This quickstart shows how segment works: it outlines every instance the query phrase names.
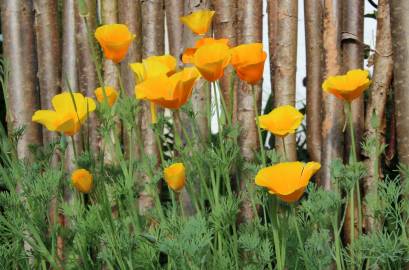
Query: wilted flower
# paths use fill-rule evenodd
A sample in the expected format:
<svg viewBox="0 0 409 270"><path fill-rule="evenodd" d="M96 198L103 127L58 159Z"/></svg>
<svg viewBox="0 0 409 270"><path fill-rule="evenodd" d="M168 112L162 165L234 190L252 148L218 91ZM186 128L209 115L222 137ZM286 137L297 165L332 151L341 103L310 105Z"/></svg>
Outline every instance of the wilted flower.
<svg viewBox="0 0 409 270"><path fill-rule="evenodd" d="M267 130L277 136L285 136L288 134L293 134L299 126L303 120L303 116L297 109L290 105L285 105L276 108L269 113L265 115L259 116L259 123L260 127Z"/></svg>
<svg viewBox="0 0 409 270"><path fill-rule="evenodd" d="M163 75L146 80L141 83L136 85L135 90L136 99L145 99L166 108L173 109L178 109L185 104L191 95L195 81L201 76L195 67L189 67L191 68L186 68L181 71L176 73L169 77L165 75Z"/></svg>
<svg viewBox="0 0 409 270"><path fill-rule="evenodd" d="M93 99L86 97L79 93L64 92L53 97L52 104L55 110L37 110L32 117L32 121L39 123L45 126L48 130L61 132L68 136L71 136L77 133L80 129L81 124L83 124L87 118L89 112L95 111L96 105Z"/></svg>
<svg viewBox="0 0 409 270"><path fill-rule="evenodd" d="M112 107L115 102L116 101L118 96L118 92L112 87L108 86L105 86L104 89L101 87L97 88L94 92L97 99L99 103L102 103L104 100L104 91L102 90L105 90L105 95L106 95L109 107Z"/></svg>
<svg viewBox="0 0 409 270"><path fill-rule="evenodd" d="M312 176L320 169L321 165L316 162L310 162L306 163L298 162L285 162L261 169L256 175L255 180L256 185L267 188L270 194L276 195L286 202L293 202L299 200L306 188Z"/></svg>
<svg viewBox="0 0 409 270"><path fill-rule="evenodd" d="M263 50L263 43L253 43L251 44L243 44L231 49L232 52L231 63L236 71L238 76L241 80L245 81L250 84L255 84L260 81L263 75L264 65L267 55Z"/></svg>
<svg viewBox="0 0 409 270"><path fill-rule="evenodd" d="M228 46L229 40L227 39L222 39L206 38L202 38L197 41L194 48L187 48L184 52L182 56L182 62L186 64L191 63L194 55L199 48L205 45L216 44L224 44Z"/></svg>
<svg viewBox="0 0 409 270"><path fill-rule="evenodd" d="M185 173L185 168L183 163L175 163L165 168L163 174L164 172L164 179L167 183L169 187L170 188L175 191L180 191L185 185L186 176Z"/></svg>
<svg viewBox="0 0 409 270"><path fill-rule="evenodd" d="M95 36L103 50L104 54L106 58L111 60L116 63L121 62L126 55L129 47L132 41L135 37L129 30L127 26L123 24L111 24L98 27L95 32Z"/></svg>
<svg viewBox="0 0 409 270"><path fill-rule="evenodd" d="M213 44L205 45L199 48L194 55L192 61L201 74L206 80L211 82L219 79L224 75L224 70L230 62L231 55L230 54L230 50L228 46L224 44L217 43Z"/></svg>
<svg viewBox="0 0 409 270"><path fill-rule="evenodd" d="M207 33L212 21L212 18L215 12L216 11L204 10L199 10L187 15L180 18L181 22L191 29L192 32L199 35L203 35Z"/></svg>
<svg viewBox="0 0 409 270"><path fill-rule="evenodd" d="M93 180L93 176L92 175L88 170L84 169L77 169L72 173L71 178L72 184L79 192L84 193L89 193L92 187Z"/></svg>
<svg viewBox="0 0 409 270"><path fill-rule="evenodd" d="M350 102L361 95L369 86L371 82L368 77L369 73L367 70L356 69L348 71L345 75L333 76L328 77L323 83L322 87L325 91L334 95L339 98Z"/></svg>

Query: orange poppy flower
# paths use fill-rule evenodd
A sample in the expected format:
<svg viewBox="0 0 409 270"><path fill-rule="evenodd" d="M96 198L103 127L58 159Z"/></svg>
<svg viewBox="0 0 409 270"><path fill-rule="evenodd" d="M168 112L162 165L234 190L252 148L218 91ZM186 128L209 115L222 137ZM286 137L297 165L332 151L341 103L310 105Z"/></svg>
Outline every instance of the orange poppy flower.
<svg viewBox="0 0 409 270"><path fill-rule="evenodd" d="M93 180L93 176L92 175L88 170L82 169L77 169L72 173L71 178L72 185L80 192L83 193L89 193L92 187Z"/></svg>
<svg viewBox="0 0 409 270"><path fill-rule="evenodd" d="M176 192L182 190L185 185L186 177L185 172L185 168L183 163L175 163L165 168L163 174L164 172L164 179L170 188Z"/></svg>
<svg viewBox="0 0 409 270"><path fill-rule="evenodd" d="M182 56L182 62L186 64L191 63L194 55L196 53L197 49L205 45L215 44L219 43L220 44L224 44L228 46L229 40L227 39L220 39L206 38L202 38L195 43L195 47L193 48L187 48L184 52Z"/></svg>
<svg viewBox="0 0 409 270"><path fill-rule="evenodd" d="M250 84L255 84L260 81L263 75L264 65L267 55L265 51L263 51L263 43L253 43L251 44L246 44L240 45L232 49L232 54L231 63L236 71L238 76L241 80L245 81Z"/></svg>
<svg viewBox="0 0 409 270"><path fill-rule="evenodd" d="M260 127L267 130L277 136L285 137L288 134L293 134L302 122L304 116L300 113L297 109L290 105L285 105L276 108L269 113L265 115L259 116L259 123Z"/></svg>
<svg viewBox="0 0 409 270"><path fill-rule="evenodd" d="M176 73L169 77L164 75L148 79L141 83L136 85L135 90L136 99L144 99L166 108L173 109L178 109L187 102L191 95L195 81L201 76L195 67L189 67L191 68L186 68L181 71Z"/></svg>
<svg viewBox="0 0 409 270"><path fill-rule="evenodd" d="M191 29L191 31L198 35L203 35L207 33L212 21L213 16L215 13L215 11L205 10L200 10L187 15L180 18L181 22Z"/></svg>
<svg viewBox="0 0 409 270"><path fill-rule="evenodd" d="M217 43L215 44L205 45L199 48L194 55L192 62L196 67L204 78L210 82L215 81L221 78L224 74L224 70L228 65L230 61L231 56L229 47L224 44Z"/></svg>
<svg viewBox="0 0 409 270"><path fill-rule="evenodd" d="M107 86L105 87L104 87L106 98L107 96L107 99L109 107L112 107L115 102L116 101L118 96L118 93L113 87ZM97 99L99 103L102 103L104 100L104 95L102 87L98 87L94 92Z"/></svg>
<svg viewBox="0 0 409 270"><path fill-rule="evenodd" d="M98 27L95 32L95 36L103 50L104 54L106 58L111 60L116 63L121 62L126 55L129 47L132 41L135 37L129 30L127 26L123 24L111 24Z"/></svg>
<svg viewBox="0 0 409 270"><path fill-rule="evenodd" d="M308 162L307 164L300 162L285 162L261 169L257 174L255 178L255 184L262 187L266 187L270 194L276 195L284 201L290 203L299 200L303 194L312 176L320 169L321 165L316 162Z"/></svg>
<svg viewBox="0 0 409 270"><path fill-rule="evenodd" d="M61 132L68 136L71 136L75 134L80 130L81 124L83 124L87 118L89 113L96 109L96 105L93 99L84 96L80 93L64 92L53 97L52 104L55 110L37 110L32 117L32 121L39 123L45 126L48 130Z"/></svg>
<svg viewBox="0 0 409 270"><path fill-rule="evenodd" d="M366 70L357 69L348 71L345 75L335 76L331 76L325 80L322 86L323 90L334 95L339 98L350 102L359 97L369 86L371 82L368 77L370 73Z"/></svg>

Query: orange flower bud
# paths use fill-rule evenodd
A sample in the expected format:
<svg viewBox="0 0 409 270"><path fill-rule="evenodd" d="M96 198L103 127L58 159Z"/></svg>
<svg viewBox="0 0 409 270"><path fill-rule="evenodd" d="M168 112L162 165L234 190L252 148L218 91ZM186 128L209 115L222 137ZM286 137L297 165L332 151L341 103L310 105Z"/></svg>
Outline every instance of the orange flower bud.
<svg viewBox="0 0 409 270"><path fill-rule="evenodd" d="M203 35L207 33L212 21L213 16L215 12L216 11L204 10L200 10L187 15L180 18L181 22L191 29L191 31L199 35Z"/></svg>
<svg viewBox="0 0 409 270"><path fill-rule="evenodd" d="M185 185L186 176L185 173L185 168L183 164L184 163L175 163L164 169L164 179L170 188L176 192L182 190Z"/></svg>
<svg viewBox="0 0 409 270"><path fill-rule="evenodd" d="M135 37L129 30L127 26L123 24L111 24L98 27L95 32L95 36L103 50L105 58L109 59L116 63L121 62L125 57L127 53L129 47L132 41Z"/></svg>
<svg viewBox="0 0 409 270"><path fill-rule="evenodd" d="M260 128L265 129L277 136L284 136L294 133L301 123L303 119L303 116L297 109L290 105L286 105L284 106L280 106L273 110L269 114L263 115L258 117L259 121Z"/></svg>
<svg viewBox="0 0 409 270"><path fill-rule="evenodd" d="M92 187L93 179L93 178L92 174L88 171L84 169L76 169L72 174L71 178L72 184L79 192L84 193L89 193Z"/></svg>

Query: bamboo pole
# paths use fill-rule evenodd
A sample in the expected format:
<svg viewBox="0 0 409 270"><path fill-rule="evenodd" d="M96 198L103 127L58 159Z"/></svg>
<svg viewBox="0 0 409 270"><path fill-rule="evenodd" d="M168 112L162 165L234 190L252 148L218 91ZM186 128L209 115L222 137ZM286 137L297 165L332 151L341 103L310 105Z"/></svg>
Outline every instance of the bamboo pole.
<svg viewBox="0 0 409 270"><path fill-rule="evenodd" d="M213 22L214 30L214 34L215 38L225 38L229 39L229 45L232 47L237 45L237 0L212 0L212 4L216 13L215 14ZM222 92L223 97L227 106L227 110L231 113L232 117L233 123L237 123L237 80L233 80L233 89L234 90L230 91L230 86L233 74L233 68L230 66L224 70L224 76L220 80L220 84Z"/></svg>
<svg viewBox="0 0 409 270"><path fill-rule="evenodd" d="M131 33L136 34L136 41L132 42L125 59L121 63L121 74L126 94L131 97L135 97L135 78L133 73L129 66L130 63L142 61L142 33L141 8L140 1L128 0L118 0L119 15L118 16L119 22L127 25ZM140 134L141 113L136 116L134 128L136 134ZM134 146L135 159L140 159L141 153L141 149L139 149L139 144L135 143ZM124 132L124 139L125 151L129 154L129 139L126 132Z"/></svg>
<svg viewBox="0 0 409 270"><path fill-rule="evenodd" d="M295 106L296 84L297 43L297 29L298 7L298 0L282 0L278 2L278 27L275 52L274 87L274 103L275 107L286 105L290 105ZM285 156L289 161L293 161L297 160L296 145L296 141L295 134L290 134L285 137L284 142L281 138L276 137L275 145L277 150Z"/></svg>
<svg viewBox="0 0 409 270"><path fill-rule="evenodd" d="M141 1L142 19L142 46L143 44L142 54L143 58L154 55L162 55L164 52L164 17L163 0L153 0L149 1ZM151 116L150 107L148 102L143 101L141 129L145 155L158 158L159 154L154 132L151 126ZM142 213L153 207L153 199L149 193L145 190L140 193L139 202L139 206ZM147 177L144 177L144 182L148 181Z"/></svg>
<svg viewBox="0 0 409 270"><path fill-rule="evenodd" d="M4 57L9 61L10 75L8 90L8 99L7 101L9 110L7 120L10 133L19 128L24 127L24 132L17 145L17 154L20 159L30 158L29 144L41 144L42 140L40 126L32 122L31 118L35 110L38 109L38 102L39 98L36 91L36 72L37 66L35 50L35 37L32 27L34 23L33 8L32 1L12 0L2 1L2 28L4 40Z"/></svg>
<svg viewBox="0 0 409 270"><path fill-rule="evenodd" d="M377 23L376 44L374 62L374 70L372 78L372 84L369 90L369 96L365 118L365 135L369 138L374 137L378 139L380 143L384 143L386 130L385 118L386 102L392 79L393 68L392 49L392 42L390 18L390 8L388 0L379 0L378 3ZM378 154L369 154L365 162L368 171L367 175L364 179L364 191L366 195L373 195L377 196L377 189L378 183L382 178L382 170ZM380 228L380 221L375 218L373 213L366 206L364 213L366 224L366 232L377 232ZM374 114L379 121L379 126L373 126L371 119Z"/></svg>
<svg viewBox="0 0 409 270"><path fill-rule="evenodd" d="M43 109L47 109L51 108L51 101L54 96L60 92L61 68L61 44L59 35L57 9L57 0L34 0L35 18L35 28L37 49L38 73L41 107ZM42 129L43 137L43 143L47 144L57 139L58 137L58 133L49 131L45 128Z"/></svg>
<svg viewBox="0 0 409 270"><path fill-rule="evenodd" d="M323 4L321 0L306 0L304 4L305 26L306 36L306 57L307 79L307 103L306 112L307 134L307 149L311 160L320 162L321 158L321 120L322 108L321 104L322 94L322 90L321 86L322 82L323 60L323 47L322 43L323 33Z"/></svg>
<svg viewBox="0 0 409 270"><path fill-rule="evenodd" d="M331 164L335 159L342 158L343 135L342 131L344 123L343 103L333 95L323 92L322 101L323 112L322 125L322 141L321 162L322 166L320 171L320 180L319 184L328 190L331 189L331 181L330 170ZM340 46L341 28L341 5L342 1L338 0L324 0L324 21L323 42L325 62L325 77L336 75L341 73L341 50Z"/></svg>
<svg viewBox="0 0 409 270"><path fill-rule="evenodd" d="M254 109L253 95L251 87L244 82L240 82L238 90L238 122L241 128L239 139L239 145L241 154L246 161L250 161L254 160L254 154L260 146L255 119L256 115ZM262 42L262 13L263 1L259 0L254 1L244 0L238 0L238 19L237 36L239 44L259 42ZM243 221L250 221L258 213L254 213L249 198L245 198L242 204L240 214ZM240 187L243 191L247 189L247 185L254 180L245 171L240 178ZM257 107L260 108L261 95L261 84L254 86L255 91ZM257 114L260 114L260 109L258 109Z"/></svg>
<svg viewBox="0 0 409 270"><path fill-rule="evenodd" d="M409 1L392 0L390 1L391 11L391 21L394 67L393 72L394 76L395 104L396 127L397 135L397 145L399 160L402 164L409 165L409 75L409 41L407 37L407 31L409 28Z"/></svg>

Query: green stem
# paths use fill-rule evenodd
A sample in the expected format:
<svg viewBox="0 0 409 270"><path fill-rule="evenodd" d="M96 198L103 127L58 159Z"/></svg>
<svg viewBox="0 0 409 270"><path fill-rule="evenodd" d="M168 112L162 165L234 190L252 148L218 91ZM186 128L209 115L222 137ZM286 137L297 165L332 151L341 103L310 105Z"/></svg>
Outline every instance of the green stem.
<svg viewBox="0 0 409 270"><path fill-rule="evenodd" d="M262 157L263 166L266 167L267 163L266 158L264 147L264 142L262 138L258 115L259 117L259 115L257 103L256 91L254 85L251 85L252 92L253 96L253 100L254 114L256 121L258 136L260 144L260 149Z"/></svg>

